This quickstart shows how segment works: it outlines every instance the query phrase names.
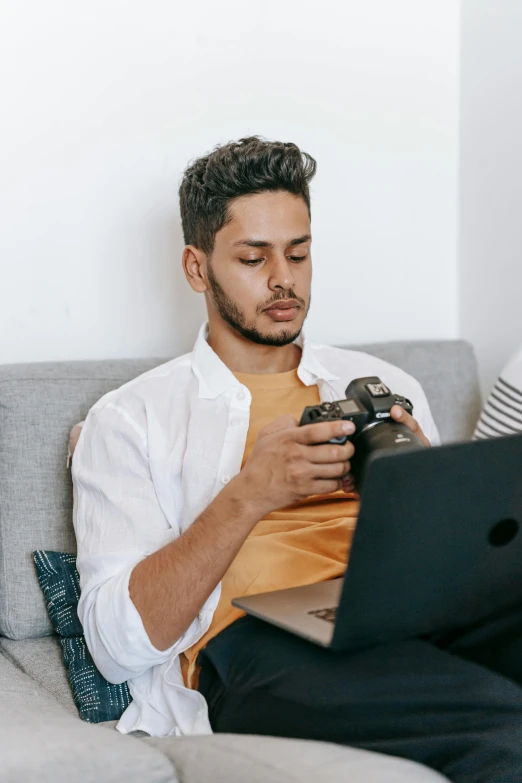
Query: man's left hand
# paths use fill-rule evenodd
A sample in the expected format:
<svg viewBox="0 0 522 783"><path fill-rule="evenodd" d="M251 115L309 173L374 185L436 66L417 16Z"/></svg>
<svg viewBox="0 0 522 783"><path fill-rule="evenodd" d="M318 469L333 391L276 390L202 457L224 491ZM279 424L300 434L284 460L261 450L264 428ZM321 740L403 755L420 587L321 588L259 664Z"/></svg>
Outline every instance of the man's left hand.
<svg viewBox="0 0 522 783"><path fill-rule="evenodd" d="M399 405L394 405L391 409L391 417L396 421L404 424L423 442L425 446L431 446L430 442L423 432L417 420L413 417Z"/></svg>

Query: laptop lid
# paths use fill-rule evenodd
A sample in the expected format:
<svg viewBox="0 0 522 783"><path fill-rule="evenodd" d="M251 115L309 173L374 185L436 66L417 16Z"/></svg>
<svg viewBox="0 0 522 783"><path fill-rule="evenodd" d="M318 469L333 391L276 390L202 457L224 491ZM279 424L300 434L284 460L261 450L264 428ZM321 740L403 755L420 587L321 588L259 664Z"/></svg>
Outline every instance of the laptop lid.
<svg viewBox="0 0 522 783"><path fill-rule="evenodd" d="M443 446L398 454L385 452L375 454L368 465L362 490L361 507L343 587L332 644L333 648L341 649L422 635L433 631L470 625L505 607L522 601L522 435Z"/></svg>

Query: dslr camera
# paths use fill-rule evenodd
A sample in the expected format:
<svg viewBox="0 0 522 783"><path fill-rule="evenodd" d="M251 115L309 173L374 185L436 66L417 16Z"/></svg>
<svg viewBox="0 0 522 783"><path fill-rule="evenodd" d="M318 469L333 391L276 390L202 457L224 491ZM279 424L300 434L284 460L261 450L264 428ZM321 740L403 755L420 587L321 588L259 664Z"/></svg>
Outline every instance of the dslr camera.
<svg viewBox="0 0 522 783"><path fill-rule="evenodd" d="M355 453L351 460L351 469L356 485L360 486L366 462L373 453L379 450L407 450L423 448L425 444L405 425L392 419L390 411L393 405L399 405L411 415L413 411L413 405L407 398L392 393L379 377L366 377L353 380L346 389L346 399L305 407L300 422L300 426L328 421L333 421L342 419L352 421L355 426L355 431L352 435L333 439L328 442L344 444L348 439L354 443Z"/></svg>

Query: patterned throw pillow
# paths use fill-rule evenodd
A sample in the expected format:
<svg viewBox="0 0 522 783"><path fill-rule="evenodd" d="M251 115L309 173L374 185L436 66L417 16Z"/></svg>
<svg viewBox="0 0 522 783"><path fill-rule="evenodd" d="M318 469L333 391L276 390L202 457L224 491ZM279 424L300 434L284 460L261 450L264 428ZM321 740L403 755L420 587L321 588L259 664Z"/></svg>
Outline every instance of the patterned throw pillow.
<svg viewBox="0 0 522 783"><path fill-rule="evenodd" d="M77 612L80 590L79 576L76 567L76 556L67 553L39 550L34 553L34 560L40 585L42 589L52 626L58 635L75 703L82 719L92 723L119 719L131 700L130 694L126 683L115 685L104 679L96 667L87 647Z"/></svg>

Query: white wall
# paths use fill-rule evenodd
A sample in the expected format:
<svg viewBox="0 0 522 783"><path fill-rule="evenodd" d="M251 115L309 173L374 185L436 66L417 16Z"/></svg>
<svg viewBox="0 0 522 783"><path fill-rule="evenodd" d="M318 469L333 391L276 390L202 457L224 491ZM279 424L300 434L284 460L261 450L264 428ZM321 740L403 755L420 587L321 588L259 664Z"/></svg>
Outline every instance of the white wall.
<svg viewBox="0 0 522 783"><path fill-rule="evenodd" d="M461 279L460 332L474 343L478 355L484 392L488 391L508 357L522 342L522 53L520 38L522 26L522 2L518 0L465 0L463 5L462 36L461 185Z"/></svg>
<svg viewBox="0 0 522 783"><path fill-rule="evenodd" d="M319 172L313 188L314 300L307 331L317 339L333 342L456 336L458 327L457 195L459 4L454 0L323 0L267 0L261 5L230 0L183 3L170 0L23 0L4 0L0 5L1 122L0 127L0 362L169 355L189 349L204 314L203 303L189 290L179 269L182 244L177 201L178 181L187 162L220 142L253 133L297 143L319 160Z"/></svg>

